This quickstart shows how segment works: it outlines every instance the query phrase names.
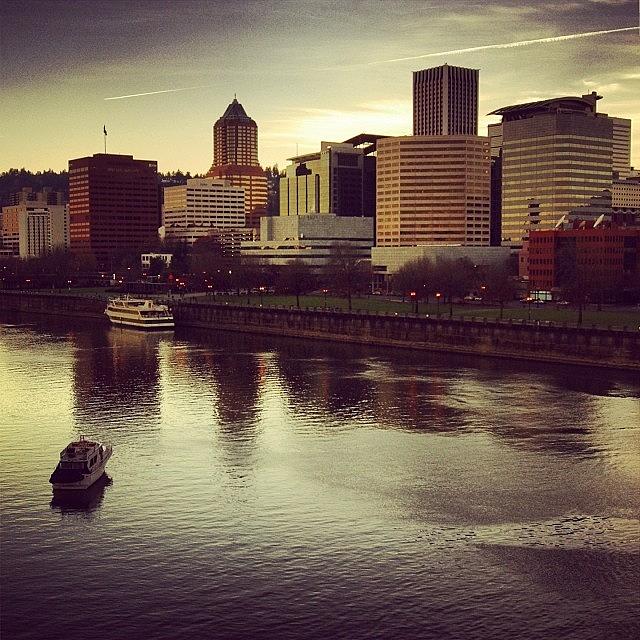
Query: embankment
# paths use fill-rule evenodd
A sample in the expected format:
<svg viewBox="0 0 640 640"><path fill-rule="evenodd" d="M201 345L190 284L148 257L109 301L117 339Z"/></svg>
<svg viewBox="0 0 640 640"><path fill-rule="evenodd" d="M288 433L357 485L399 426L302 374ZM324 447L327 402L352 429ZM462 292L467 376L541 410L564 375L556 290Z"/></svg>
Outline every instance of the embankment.
<svg viewBox="0 0 640 640"><path fill-rule="evenodd" d="M336 341L445 352L623 369L640 371L640 331L631 329L614 329L570 326L465 318L440 318L317 309L307 310L284 308L233 306L204 302L174 301L173 308L177 327L193 327ZM105 323L104 300L82 296L9 292L0 292L0 309L25 312L89 318Z"/></svg>
<svg viewBox="0 0 640 640"><path fill-rule="evenodd" d="M348 312L318 309L310 310L235 306L182 302L174 306L176 325L299 337L446 352L624 369L640 371L640 331L565 326L465 318L461 319L416 317L412 315L374 314L363 312Z"/></svg>

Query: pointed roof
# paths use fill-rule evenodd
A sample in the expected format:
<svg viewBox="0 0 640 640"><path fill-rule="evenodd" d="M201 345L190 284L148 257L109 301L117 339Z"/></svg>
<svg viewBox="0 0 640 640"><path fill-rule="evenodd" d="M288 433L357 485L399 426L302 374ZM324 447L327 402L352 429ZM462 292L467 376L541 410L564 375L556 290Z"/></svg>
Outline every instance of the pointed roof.
<svg viewBox="0 0 640 640"><path fill-rule="evenodd" d="M250 119L243 107L237 100L234 96L233 101L229 104L222 117L223 118L246 119Z"/></svg>

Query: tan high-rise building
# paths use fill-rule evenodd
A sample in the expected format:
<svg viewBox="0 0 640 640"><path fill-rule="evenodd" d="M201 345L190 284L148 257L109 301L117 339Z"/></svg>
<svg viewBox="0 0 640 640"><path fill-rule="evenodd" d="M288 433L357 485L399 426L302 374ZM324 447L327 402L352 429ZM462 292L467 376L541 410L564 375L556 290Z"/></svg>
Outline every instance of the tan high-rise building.
<svg viewBox="0 0 640 640"><path fill-rule="evenodd" d="M163 223L166 240L172 242L183 242L191 246L200 238L210 236L215 230L228 229L239 229L245 227L244 192L242 188L232 186L224 180L209 178L187 179L187 184L164 188Z"/></svg>
<svg viewBox="0 0 640 640"><path fill-rule="evenodd" d="M613 125L612 167L616 178L625 179L630 175L631 125L631 120L626 118L610 117Z"/></svg>
<svg viewBox="0 0 640 640"><path fill-rule="evenodd" d="M411 246L433 244L458 244L474 246L488 246L490 237L490 153L489 138L471 135L452 135L448 136L409 136L383 138L377 144L376 242L376 246Z"/></svg>
<svg viewBox="0 0 640 640"><path fill-rule="evenodd" d="M514 247L521 247L532 229L552 229L562 217L596 220L602 214L611 214L612 167L612 119L595 111L598 97L595 93L579 97L564 97L505 107L491 113L502 116L502 243Z"/></svg>
<svg viewBox="0 0 640 640"><path fill-rule="evenodd" d="M413 72L413 135L476 135L478 118L478 70L444 64L438 67Z"/></svg>
<svg viewBox="0 0 640 640"><path fill-rule="evenodd" d="M206 177L222 178L234 186L243 188L245 195L245 213L247 226L258 229L260 225L260 217L266 214L267 194L267 178L258 161L258 128L256 122L248 116L240 103L234 98L225 111L222 117L215 122L213 133L213 164Z"/></svg>

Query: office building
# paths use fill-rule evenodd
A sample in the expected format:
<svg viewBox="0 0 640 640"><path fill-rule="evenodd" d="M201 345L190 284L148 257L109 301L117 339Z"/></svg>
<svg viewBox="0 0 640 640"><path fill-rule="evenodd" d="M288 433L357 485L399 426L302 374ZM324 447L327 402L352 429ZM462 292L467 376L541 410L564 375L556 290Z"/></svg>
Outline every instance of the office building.
<svg viewBox="0 0 640 640"><path fill-rule="evenodd" d="M192 246L197 239L208 236L215 229L233 229L245 227L245 193L243 188L232 185L229 181L211 178L187 179L187 184L164 188L163 223L165 238L167 242L183 242Z"/></svg>
<svg viewBox="0 0 640 640"><path fill-rule="evenodd" d="M478 70L444 64L438 67L413 72L413 135L477 135L478 109Z"/></svg>
<svg viewBox="0 0 640 640"><path fill-rule="evenodd" d="M507 247L431 244L427 245L399 247L374 246L371 251L371 262L374 288L389 291L389 286L393 277L402 267L411 262L426 258L433 264L442 259L452 260L467 259L479 267L484 266L502 265L509 259L511 250Z"/></svg>
<svg viewBox="0 0 640 640"><path fill-rule="evenodd" d="M247 225L259 230L260 218L266 214L267 196L267 178L258 161L258 128L256 122L248 116L240 103L235 98L216 122L213 129L213 164L206 177L225 179L233 186L244 189L244 207Z"/></svg>
<svg viewBox="0 0 640 640"><path fill-rule="evenodd" d="M576 273L586 278L586 282L615 289L624 287L625 283L637 283L640 276L640 227L619 227L605 223L594 227L591 222L575 222L575 227L530 232L526 257L526 270L524 274L529 280L529 289L534 290L551 291L561 287L560 275L562 269L575 269ZM569 259L571 265L566 264Z"/></svg>
<svg viewBox="0 0 640 640"><path fill-rule="evenodd" d="M148 160L137 160L127 155L97 154L93 156L69 160L70 250L81 255L93 255L103 268L113 269L125 254L137 253L147 244L156 241L160 215L157 169L157 162Z"/></svg>
<svg viewBox="0 0 640 640"><path fill-rule="evenodd" d="M321 151L289 158L290 163L285 170L285 177L280 179L280 215L285 216L314 214L331 214L339 216L354 216L375 217L375 193L376 159L371 153L375 150L375 141L382 137L362 134L344 143L321 142Z"/></svg>
<svg viewBox="0 0 640 640"><path fill-rule="evenodd" d="M23 258L36 257L50 252L55 249L67 249L69 245L69 211L68 206L39 204L36 199L25 200L22 204L4 207L2 211L2 225L1 232L4 248L10 250L11 254Z"/></svg>
<svg viewBox="0 0 640 640"><path fill-rule="evenodd" d="M611 210L613 124L609 117L596 111L597 94L593 93L580 97L564 97L505 107L491 113L502 116L501 130L502 152L502 202L501 209L502 243L514 247L521 247L531 229L551 229L563 217L595 220L601 215L610 216ZM499 147L498 129L494 129L494 146Z"/></svg>
<svg viewBox="0 0 640 640"><path fill-rule="evenodd" d="M488 125L488 134L490 142L491 170L491 179L490 232L490 246L501 246L501 236L502 221L501 216L502 182L502 123Z"/></svg>
<svg viewBox="0 0 640 640"><path fill-rule="evenodd" d="M291 260L301 259L315 269L320 269L328 264L332 256L336 244L350 247L355 257L366 261L370 261L374 235L373 218L346 216L339 216L330 214L266 217L261 220L260 239L250 242L242 242L241 255L259 259L269 264L276 265L284 265Z"/></svg>
<svg viewBox="0 0 640 640"><path fill-rule="evenodd" d="M631 171L630 162L631 136L631 120L626 118L610 117L613 126L612 137L613 135L612 146L612 166L615 178L620 179L624 179L630 176Z"/></svg>
<svg viewBox="0 0 640 640"><path fill-rule="evenodd" d="M376 225L376 246L410 246L434 244L455 244L475 246L488 246L490 238L490 155L488 138L470 135L453 136L410 136L385 138L378 141Z"/></svg>
<svg viewBox="0 0 640 640"><path fill-rule="evenodd" d="M36 191L31 187L24 187L19 190L10 194L9 199L9 205L16 205L24 204L35 205L61 205L65 203L63 192L57 191L50 187L43 187L40 191Z"/></svg>

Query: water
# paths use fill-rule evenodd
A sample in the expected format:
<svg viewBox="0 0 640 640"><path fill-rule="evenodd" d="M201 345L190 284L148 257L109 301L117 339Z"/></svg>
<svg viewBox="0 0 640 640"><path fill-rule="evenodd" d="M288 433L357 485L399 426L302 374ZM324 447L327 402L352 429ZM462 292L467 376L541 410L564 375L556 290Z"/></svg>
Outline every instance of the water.
<svg viewBox="0 0 640 640"><path fill-rule="evenodd" d="M0 318L0 443L2 518L2 639L244 638L631 638L639 634L640 392L637 376L609 371L517 363L222 333L144 334L68 321L6 314ZM81 434L115 445L107 477L81 501L53 500L48 480L61 448Z"/></svg>

